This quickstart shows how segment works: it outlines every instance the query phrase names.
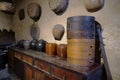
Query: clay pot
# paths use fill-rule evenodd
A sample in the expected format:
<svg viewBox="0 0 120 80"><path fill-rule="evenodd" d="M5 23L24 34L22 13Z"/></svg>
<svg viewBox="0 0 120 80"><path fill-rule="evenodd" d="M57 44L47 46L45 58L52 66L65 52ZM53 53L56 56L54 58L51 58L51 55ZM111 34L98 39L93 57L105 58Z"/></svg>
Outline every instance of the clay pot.
<svg viewBox="0 0 120 80"><path fill-rule="evenodd" d="M56 24L58 25L55 25L52 31L53 35L55 40L61 40L63 36L65 31L63 26L60 24Z"/></svg>
<svg viewBox="0 0 120 80"><path fill-rule="evenodd" d="M103 8L104 4L105 1L103 0L84 0L85 8L88 9L86 10L90 12L94 12L98 11Z"/></svg>
<svg viewBox="0 0 120 80"><path fill-rule="evenodd" d="M36 45L38 41L37 39L33 39L30 43L30 49L35 50L36 50Z"/></svg>
<svg viewBox="0 0 120 80"><path fill-rule="evenodd" d="M30 48L30 41L29 40L25 40L23 46L24 44L24 49L26 49L26 50Z"/></svg>
<svg viewBox="0 0 120 80"><path fill-rule="evenodd" d="M42 39L38 41L36 45L36 50L38 51L45 52L46 41Z"/></svg>
<svg viewBox="0 0 120 80"><path fill-rule="evenodd" d="M51 56L55 56L56 54L57 44L55 43L46 43L46 53Z"/></svg>
<svg viewBox="0 0 120 80"><path fill-rule="evenodd" d="M17 46L20 48L24 48L24 41L26 40L20 40L19 42L18 40Z"/></svg>
<svg viewBox="0 0 120 80"><path fill-rule="evenodd" d="M51 9L54 13L58 15L62 15L66 10L68 6L69 0L49 0L49 5Z"/></svg>
<svg viewBox="0 0 120 80"><path fill-rule="evenodd" d="M27 8L27 10L29 17L35 21L38 21L41 15L41 6L37 3L30 3Z"/></svg>
<svg viewBox="0 0 120 80"><path fill-rule="evenodd" d="M61 45L57 45L57 56L61 58L62 59L66 59L67 57L67 45L65 44L59 44Z"/></svg>

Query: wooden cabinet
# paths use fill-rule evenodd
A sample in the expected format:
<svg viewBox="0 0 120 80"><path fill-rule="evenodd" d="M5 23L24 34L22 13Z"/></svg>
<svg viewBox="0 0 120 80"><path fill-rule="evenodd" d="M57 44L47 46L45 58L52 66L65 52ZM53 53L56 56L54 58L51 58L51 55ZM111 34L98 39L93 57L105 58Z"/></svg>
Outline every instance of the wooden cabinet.
<svg viewBox="0 0 120 80"><path fill-rule="evenodd" d="M24 54L23 57L23 61L28 64L32 65L33 63L33 58L30 56Z"/></svg>
<svg viewBox="0 0 120 80"><path fill-rule="evenodd" d="M9 51L8 62L9 72L13 71L14 69L14 57L15 51L14 51L10 49Z"/></svg>
<svg viewBox="0 0 120 80"><path fill-rule="evenodd" d="M20 59L16 58L14 58L14 71L17 76L22 80L24 80L24 64Z"/></svg>
<svg viewBox="0 0 120 80"><path fill-rule="evenodd" d="M33 80L33 67L27 64L25 64L25 80Z"/></svg>
<svg viewBox="0 0 120 80"><path fill-rule="evenodd" d="M35 70L34 74L35 80L45 80L46 76L45 78L45 73L42 72L36 69Z"/></svg>
<svg viewBox="0 0 120 80"><path fill-rule="evenodd" d="M60 60L54 57L51 57L41 53L37 54L39 53L34 53L30 51L26 52L28 51L22 51L18 49L16 50L15 51L14 49L9 51L9 66L14 66L13 68L16 75L22 80L102 80L102 65L95 65L91 67L90 68L88 71L84 71L78 68L72 67L73 66L68 66L68 62L67 64L64 60Z"/></svg>
<svg viewBox="0 0 120 80"><path fill-rule="evenodd" d="M15 58L22 60L23 54L18 52L15 52Z"/></svg>
<svg viewBox="0 0 120 80"><path fill-rule="evenodd" d="M81 75L76 74L73 72L68 71L64 69L54 66L52 67L53 73L52 75L57 78L63 80L83 80Z"/></svg>
<svg viewBox="0 0 120 80"><path fill-rule="evenodd" d="M41 70L42 71L47 73L50 74L50 64L46 62L41 60L35 59L35 63L34 61L35 65L35 67Z"/></svg>

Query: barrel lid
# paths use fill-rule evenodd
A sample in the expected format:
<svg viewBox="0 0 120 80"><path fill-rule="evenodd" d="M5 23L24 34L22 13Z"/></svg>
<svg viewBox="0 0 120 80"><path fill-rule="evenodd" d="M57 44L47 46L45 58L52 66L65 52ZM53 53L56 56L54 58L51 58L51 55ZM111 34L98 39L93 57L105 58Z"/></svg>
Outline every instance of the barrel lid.
<svg viewBox="0 0 120 80"><path fill-rule="evenodd" d="M68 24L70 22L77 22L82 21L85 22L83 21L88 22L92 22L96 19L95 18L94 16L70 16L72 17L68 17L67 20Z"/></svg>

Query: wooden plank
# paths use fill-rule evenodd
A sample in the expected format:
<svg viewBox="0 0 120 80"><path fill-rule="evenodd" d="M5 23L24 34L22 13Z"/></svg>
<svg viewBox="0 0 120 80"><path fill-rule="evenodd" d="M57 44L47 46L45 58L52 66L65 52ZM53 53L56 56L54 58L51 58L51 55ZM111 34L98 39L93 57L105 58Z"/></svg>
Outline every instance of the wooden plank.
<svg viewBox="0 0 120 80"><path fill-rule="evenodd" d="M112 77L111 73L108 62L105 50L103 41L101 33L99 27L97 30L99 37L100 45L102 57L103 57L104 65L107 77L107 80L113 80Z"/></svg>

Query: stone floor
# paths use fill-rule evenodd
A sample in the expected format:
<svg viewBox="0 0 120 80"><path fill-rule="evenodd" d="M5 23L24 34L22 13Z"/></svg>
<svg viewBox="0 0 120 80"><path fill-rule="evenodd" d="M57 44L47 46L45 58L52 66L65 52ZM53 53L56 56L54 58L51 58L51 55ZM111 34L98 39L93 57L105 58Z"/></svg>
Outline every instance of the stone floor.
<svg viewBox="0 0 120 80"><path fill-rule="evenodd" d="M15 74L11 72L10 74L8 71L7 65L6 68L1 70L0 71L0 80L20 80Z"/></svg>

